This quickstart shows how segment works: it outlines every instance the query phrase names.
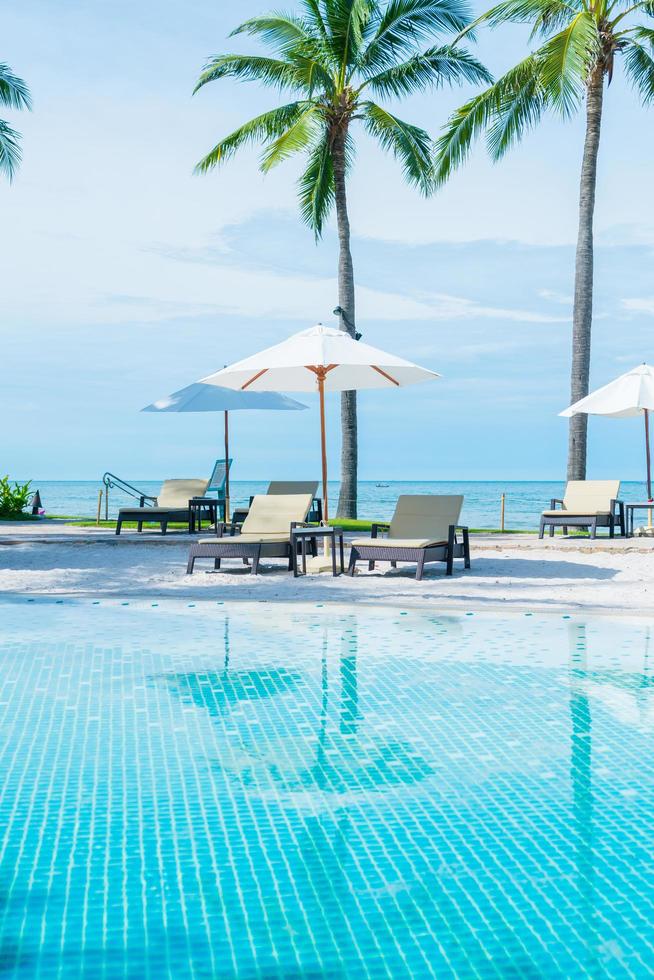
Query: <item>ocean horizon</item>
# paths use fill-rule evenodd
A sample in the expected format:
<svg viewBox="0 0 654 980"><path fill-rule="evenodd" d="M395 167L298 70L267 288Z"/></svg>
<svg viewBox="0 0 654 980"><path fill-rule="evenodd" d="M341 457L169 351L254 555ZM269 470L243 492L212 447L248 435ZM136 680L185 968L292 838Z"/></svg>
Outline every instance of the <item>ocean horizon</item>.
<svg viewBox="0 0 654 980"><path fill-rule="evenodd" d="M497 481L458 480L454 481L371 481L359 481L358 516L362 519L388 520L391 516L398 496L402 493L463 493L464 502L461 520L471 527L500 528L501 496L505 495L505 529L526 530L537 528L540 513L549 506L551 497L562 497L565 487L565 481ZM86 518L96 518L99 491L104 488L100 480L34 480L30 481L34 490L39 490L46 515ZM231 508L247 504L251 495L265 493L269 481L231 480ZM639 481L626 481L621 484L621 499L632 501L645 499L645 485ZM133 503L133 498L115 488L109 492L109 518L116 517L119 509ZM133 479L133 485L147 494L156 496L163 480ZM330 513L335 513L340 483L329 481ZM103 496L101 516L105 516L105 501Z"/></svg>

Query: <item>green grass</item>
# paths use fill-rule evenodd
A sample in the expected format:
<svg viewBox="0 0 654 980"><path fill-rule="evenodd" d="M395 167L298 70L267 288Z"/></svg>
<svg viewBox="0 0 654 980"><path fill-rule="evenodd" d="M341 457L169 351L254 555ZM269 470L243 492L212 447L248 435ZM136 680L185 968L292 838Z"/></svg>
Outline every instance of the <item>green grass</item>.
<svg viewBox="0 0 654 980"><path fill-rule="evenodd" d="M16 513L7 514L9 513L0 513L0 522L29 521L35 521L43 519L31 514L23 513L16 514Z"/></svg>
<svg viewBox="0 0 654 980"><path fill-rule="evenodd" d="M97 527L115 529L117 523L116 519L102 520L98 523L95 519L84 519L72 518L66 520L70 526L81 527ZM168 529L181 529L188 530L188 525L179 523L168 523ZM137 529L137 522L126 522L122 523L122 529ZM151 522L143 521L143 527L149 527L158 528L159 524L155 522ZM207 526L205 521L205 527Z"/></svg>
<svg viewBox="0 0 654 980"><path fill-rule="evenodd" d="M329 521L330 525L341 527L347 532L355 532L370 533L373 521L368 520L334 519ZM98 525L95 519L71 517L65 517L57 515L58 519L66 520L71 526L92 528L97 527L115 529L117 520L101 520ZM534 534L536 530L507 530L503 532L495 528L471 528L470 533L475 534ZM168 524L169 529L186 529L186 524ZM136 529L136 522L125 522L122 526L126 529ZM146 521L144 526L148 526Z"/></svg>
<svg viewBox="0 0 654 980"><path fill-rule="evenodd" d="M329 525L336 525L343 528L345 531L366 532L370 532L373 522L366 520L334 519L329 521ZM470 528L470 533L499 534L503 533L508 534L532 534L537 532L530 530L506 530L503 532L496 528Z"/></svg>

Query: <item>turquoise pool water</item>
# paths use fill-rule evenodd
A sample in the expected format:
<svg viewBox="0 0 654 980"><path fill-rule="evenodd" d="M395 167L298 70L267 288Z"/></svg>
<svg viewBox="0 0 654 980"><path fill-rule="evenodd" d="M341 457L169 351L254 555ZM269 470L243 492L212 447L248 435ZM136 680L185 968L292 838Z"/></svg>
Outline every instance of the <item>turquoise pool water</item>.
<svg viewBox="0 0 654 980"><path fill-rule="evenodd" d="M544 616L438 615L408 610L279 605L21 601L0 603L0 976L17 978L574 977L650 976L654 959L654 678L647 624Z"/></svg>

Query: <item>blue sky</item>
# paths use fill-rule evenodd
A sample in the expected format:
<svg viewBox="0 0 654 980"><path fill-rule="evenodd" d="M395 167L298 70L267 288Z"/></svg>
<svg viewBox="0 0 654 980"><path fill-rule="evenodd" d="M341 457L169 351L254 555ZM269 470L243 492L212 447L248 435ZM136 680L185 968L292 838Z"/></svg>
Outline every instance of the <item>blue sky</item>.
<svg viewBox="0 0 654 980"><path fill-rule="evenodd" d="M336 300L336 241L331 227L318 246L297 216L294 184L299 170L293 162L262 178L255 150L212 176L194 178L191 167L218 138L246 118L278 102L276 94L248 84L220 83L190 97L198 72L209 54L254 46L250 40L225 40L235 22L270 7L269 2L79 0L5 0L0 17L3 59L31 84L36 110L11 118L24 134L24 164L15 185L0 184L2 290L0 297L0 471L22 478L95 478L108 468L129 478L202 475L214 457L221 417L139 415L141 406L319 320L330 324ZM568 404L571 298L582 118L565 124L552 119L496 167L479 151L447 188L427 202L403 184L397 165L362 136L350 190L354 258L358 282L358 325L366 340L439 370L444 379L430 386L360 395L361 478L560 479L565 473L567 426L556 414ZM608 93L598 189L596 299L592 379L595 387L642 360L654 361L653 219L650 190L654 138L651 112L641 109L619 74ZM287 414L244 413L233 420L236 479L318 475L316 407L309 395L310 412ZM639 423L591 420L589 475L640 478L643 463ZM434 133L469 92L457 89L413 98L396 110ZM497 74L525 51L525 34L511 29L482 36L477 53ZM333 476L338 462L338 401L333 397L328 408Z"/></svg>

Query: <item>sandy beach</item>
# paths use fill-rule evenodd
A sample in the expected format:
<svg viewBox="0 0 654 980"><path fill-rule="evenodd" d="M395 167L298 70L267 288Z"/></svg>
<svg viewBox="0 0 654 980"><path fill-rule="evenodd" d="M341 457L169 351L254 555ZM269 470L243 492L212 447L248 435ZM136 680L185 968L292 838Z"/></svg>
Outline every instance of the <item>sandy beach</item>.
<svg viewBox="0 0 654 980"><path fill-rule="evenodd" d="M210 563L199 564L193 577L185 573L189 541L187 535L124 534L119 540L111 532L56 526L0 525L0 595L167 597L205 599L364 602L479 609L496 607L537 610L585 610L607 614L654 615L654 544L650 539L546 540L540 543L536 536L475 536L472 541L472 570L464 573L458 562L453 577L447 578L440 564L425 570L424 580L416 583L411 565L393 571L386 564L371 573L362 568L355 577L310 576L294 579L280 560L267 562L256 577L236 561L225 563L226 571L208 572Z"/></svg>

